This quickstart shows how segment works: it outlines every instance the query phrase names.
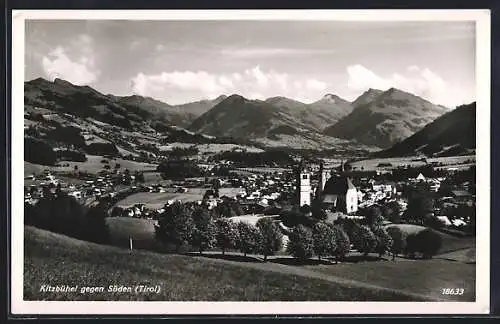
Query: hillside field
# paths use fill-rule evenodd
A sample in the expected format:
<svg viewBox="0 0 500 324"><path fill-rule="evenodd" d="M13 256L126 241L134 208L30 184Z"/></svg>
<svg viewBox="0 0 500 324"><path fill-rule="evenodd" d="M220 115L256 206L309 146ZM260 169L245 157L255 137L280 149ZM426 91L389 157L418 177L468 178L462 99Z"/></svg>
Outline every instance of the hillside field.
<svg viewBox="0 0 500 324"><path fill-rule="evenodd" d="M459 250L475 248L475 237L459 237L455 236L445 233L437 231L441 235L442 239L442 246L438 253L442 254ZM427 228L422 226L411 224L390 224L385 227L400 227L401 231L407 234L415 234Z"/></svg>
<svg viewBox="0 0 500 324"><path fill-rule="evenodd" d="M450 300L461 301L475 301L475 264L468 264L460 262L439 259L436 256L433 260L409 260L397 258L396 262L390 261L362 261L354 263L349 262L333 265L315 265L306 267L312 270L349 279L373 284L391 288L404 290L409 292L428 295L437 298L443 298L442 291L443 288L464 288L464 294L460 296L447 296Z"/></svg>
<svg viewBox="0 0 500 324"><path fill-rule="evenodd" d="M207 190L207 188L189 188L187 192L183 193L167 192L159 193L161 192L140 192L129 196L118 202L116 205L123 208L127 208L139 203L145 204L146 208L158 209L162 208L166 204L168 200L180 200L183 202L189 202L202 200L203 196ZM233 197L237 195L240 190L239 188L219 188L219 196L224 196Z"/></svg>
<svg viewBox="0 0 500 324"><path fill-rule="evenodd" d="M419 157L414 156L412 157L405 157L383 158L378 158L362 160L351 163L351 166L356 168L358 170L362 168L366 171L372 171L380 169L389 169L396 168L400 166L410 165L412 167L424 166L426 162L418 161ZM426 159L428 163L436 162L443 163L445 168L455 167L460 169L463 168L468 168L475 163L469 163L465 164L466 161L471 160L475 162L475 155L466 155L464 156L443 157L433 158L428 158ZM381 163L389 163L393 166L389 167L377 167Z"/></svg>
<svg viewBox="0 0 500 324"><path fill-rule="evenodd" d="M87 155L87 162L82 162L62 161L59 163L63 164L68 163L69 167L45 166L24 161L24 175L38 174L46 170L53 172L70 172L74 170L74 165L78 166L78 169L83 172L96 173L102 170L105 164L100 162L105 159L101 156ZM157 165L116 158L108 161L112 169L116 163L120 164L120 170L128 169L132 172L137 171L149 171L156 170Z"/></svg>
<svg viewBox="0 0 500 324"><path fill-rule="evenodd" d="M327 301L353 301L357 300L392 301L424 300L393 291L355 286L302 276L274 272L234 265L203 258L196 258L180 255L168 255L142 251L133 251L85 242L31 227L25 227L24 296L24 300L126 300L143 301L147 300L166 301ZM40 292L42 284L100 287L107 287L112 284L130 286L145 284L160 287L160 292L143 294L110 292L96 293L66 292L62 293Z"/></svg>

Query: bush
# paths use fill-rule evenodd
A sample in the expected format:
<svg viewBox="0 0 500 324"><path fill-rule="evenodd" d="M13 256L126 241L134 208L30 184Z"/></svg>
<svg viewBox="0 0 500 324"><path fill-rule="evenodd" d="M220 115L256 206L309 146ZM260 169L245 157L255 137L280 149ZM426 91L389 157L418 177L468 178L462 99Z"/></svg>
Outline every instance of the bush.
<svg viewBox="0 0 500 324"><path fill-rule="evenodd" d="M392 254L392 260L395 260L395 256L398 254L403 254L406 250L406 242L407 236L399 227L395 226L391 226L387 228L387 233L391 236L393 243L390 250Z"/></svg>
<svg viewBox="0 0 500 324"><path fill-rule="evenodd" d="M244 222L240 222L237 224L238 238L237 236L236 246L245 256L249 253L255 253L261 251L261 245L262 237L260 231L254 226L248 223Z"/></svg>
<svg viewBox="0 0 500 324"><path fill-rule="evenodd" d="M264 261L266 261L268 255L273 255L282 248L282 239L283 235L278 225L270 218L265 217L259 219L256 224L262 236L261 252L264 257Z"/></svg>
<svg viewBox="0 0 500 324"><path fill-rule="evenodd" d="M320 260L322 256L334 255L337 247L336 240L336 233L332 227L322 222L318 222L320 223L315 224L313 228L313 239L314 251Z"/></svg>
<svg viewBox="0 0 500 324"><path fill-rule="evenodd" d="M313 256L314 250L314 243L312 233L310 229L302 225L296 225L293 229L289 236L289 241L287 245L287 252L296 258L300 260L304 261L308 259Z"/></svg>
<svg viewBox="0 0 500 324"><path fill-rule="evenodd" d="M222 250L223 255L227 249L231 249L236 247L238 236L238 231L237 227L230 219L221 218L216 220L215 224L216 226L216 246Z"/></svg>
<svg viewBox="0 0 500 324"><path fill-rule="evenodd" d="M425 259L429 259L433 257L440 250L442 243L442 238L440 234L429 228L426 229L415 234L408 235L407 240L407 250L409 254L413 256L417 252L421 253Z"/></svg>

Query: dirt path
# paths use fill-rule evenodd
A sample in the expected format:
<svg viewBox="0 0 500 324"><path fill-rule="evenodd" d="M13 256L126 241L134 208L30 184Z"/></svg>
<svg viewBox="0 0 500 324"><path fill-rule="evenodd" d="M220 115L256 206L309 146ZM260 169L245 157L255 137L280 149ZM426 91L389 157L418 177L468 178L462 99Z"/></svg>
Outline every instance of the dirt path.
<svg viewBox="0 0 500 324"><path fill-rule="evenodd" d="M388 292L396 293L420 300L439 301L447 301L447 299L437 298L433 296L418 294L400 290L392 289L367 283L361 282L310 270L299 266L291 266L274 262L270 258L268 262L262 262L260 257L252 256L247 256L250 258L254 258L256 261L245 261L247 262L227 260L218 258L210 257L210 252L207 252L205 256L193 255L193 257L205 260L233 265L260 270L277 272L285 274L305 277L324 280L348 286L361 288L381 290Z"/></svg>

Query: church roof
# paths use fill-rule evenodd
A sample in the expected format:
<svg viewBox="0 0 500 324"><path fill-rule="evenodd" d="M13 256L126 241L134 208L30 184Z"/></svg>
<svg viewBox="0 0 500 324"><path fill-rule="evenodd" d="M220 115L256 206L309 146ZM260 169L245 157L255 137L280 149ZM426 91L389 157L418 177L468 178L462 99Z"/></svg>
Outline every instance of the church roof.
<svg viewBox="0 0 500 324"><path fill-rule="evenodd" d="M323 194L326 195L344 195L347 193L348 189L356 189L356 187L355 187L350 179L344 176L334 176L329 179L326 183L323 190Z"/></svg>

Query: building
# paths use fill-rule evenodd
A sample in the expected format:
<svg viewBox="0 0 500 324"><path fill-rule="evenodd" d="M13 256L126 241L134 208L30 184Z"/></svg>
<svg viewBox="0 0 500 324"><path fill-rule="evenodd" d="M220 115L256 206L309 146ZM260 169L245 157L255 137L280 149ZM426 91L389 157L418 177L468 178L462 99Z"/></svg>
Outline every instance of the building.
<svg viewBox="0 0 500 324"><path fill-rule="evenodd" d="M330 209L347 213L356 213L358 209L358 193L356 188L352 182L349 178L342 175L334 176L329 178L324 187L321 194L321 200L325 205L330 206Z"/></svg>
<svg viewBox="0 0 500 324"><path fill-rule="evenodd" d="M298 174L298 190L299 206L303 206L306 205L310 206L311 204L311 195L310 172L306 169L302 169Z"/></svg>

